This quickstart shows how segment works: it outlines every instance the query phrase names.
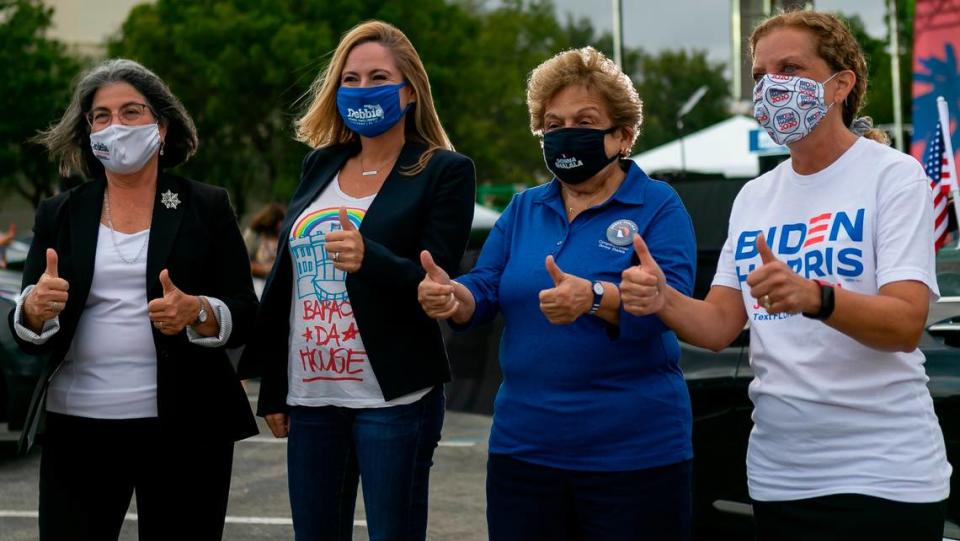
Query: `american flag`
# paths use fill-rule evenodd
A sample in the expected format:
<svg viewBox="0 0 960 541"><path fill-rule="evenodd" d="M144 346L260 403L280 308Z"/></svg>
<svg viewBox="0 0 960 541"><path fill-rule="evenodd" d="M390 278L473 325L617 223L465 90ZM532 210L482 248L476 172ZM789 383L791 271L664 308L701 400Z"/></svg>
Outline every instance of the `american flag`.
<svg viewBox="0 0 960 541"><path fill-rule="evenodd" d="M949 210L948 199L953 181L950 176L950 170L947 166L948 158L945 152L942 125L938 121L934 135L930 140L927 146L924 166L927 175L931 181L931 187L934 192L934 207L935 225L934 229L935 249L939 250L948 240L948 218Z"/></svg>

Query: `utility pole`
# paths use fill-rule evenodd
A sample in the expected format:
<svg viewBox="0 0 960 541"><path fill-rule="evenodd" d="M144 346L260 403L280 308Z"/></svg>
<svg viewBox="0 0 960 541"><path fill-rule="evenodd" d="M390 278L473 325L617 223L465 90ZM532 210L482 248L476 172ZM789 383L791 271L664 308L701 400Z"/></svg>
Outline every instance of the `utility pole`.
<svg viewBox="0 0 960 541"><path fill-rule="evenodd" d="M890 44L891 68L893 92L894 138L895 147L901 152L904 150L903 129L901 85L901 77L899 35L897 16L896 0L887 0L888 14L888 30L890 34Z"/></svg>
<svg viewBox="0 0 960 541"><path fill-rule="evenodd" d="M613 24L613 48L614 60L617 66L624 70L623 59L623 33L622 0L612 0Z"/></svg>

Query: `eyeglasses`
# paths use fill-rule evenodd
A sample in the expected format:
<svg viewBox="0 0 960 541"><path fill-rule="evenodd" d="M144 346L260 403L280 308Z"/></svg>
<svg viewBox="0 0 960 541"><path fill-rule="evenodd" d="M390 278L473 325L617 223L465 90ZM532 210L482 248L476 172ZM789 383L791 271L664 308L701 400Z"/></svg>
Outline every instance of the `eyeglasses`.
<svg viewBox="0 0 960 541"><path fill-rule="evenodd" d="M128 103L121 106L117 114L106 108L97 108L87 113L85 116L90 126L95 132L105 128L111 124L115 114L122 125L133 125L138 124L148 111L153 114L152 110L148 105L141 103Z"/></svg>

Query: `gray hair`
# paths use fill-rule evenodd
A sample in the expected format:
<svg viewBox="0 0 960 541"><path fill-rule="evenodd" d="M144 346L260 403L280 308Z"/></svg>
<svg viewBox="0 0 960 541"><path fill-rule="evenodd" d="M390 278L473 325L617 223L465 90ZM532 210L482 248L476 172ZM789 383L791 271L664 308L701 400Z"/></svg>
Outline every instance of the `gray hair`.
<svg viewBox="0 0 960 541"><path fill-rule="evenodd" d="M36 136L34 140L46 147L52 159L60 161L60 173L65 176L72 171L79 171L87 177L103 176L104 168L92 152L90 145L90 129L85 116L91 108L94 96L101 87L114 83L124 82L130 85L144 96L148 105L158 120L165 125L167 130L163 148L163 154L159 159L159 168L164 169L185 163L197 150L198 140L194 122L182 104L158 76L137 62L126 59L109 59L87 71L80 76L69 105L59 121Z"/></svg>

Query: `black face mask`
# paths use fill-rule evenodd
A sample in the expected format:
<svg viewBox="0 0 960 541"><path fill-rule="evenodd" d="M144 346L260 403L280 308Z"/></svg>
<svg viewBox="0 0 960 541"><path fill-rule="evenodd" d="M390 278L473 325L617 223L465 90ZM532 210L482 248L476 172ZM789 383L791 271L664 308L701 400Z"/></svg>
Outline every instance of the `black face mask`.
<svg viewBox="0 0 960 541"><path fill-rule="evenodd" d="M548 169L562 182L573 185L581 183L591 178L609 164L618 158L619 154L607 158L604 143L605 135L614 132L617 128L613 127L608 129L576 128L561 128L546 132L543 136L543 154Z"/></svg>

